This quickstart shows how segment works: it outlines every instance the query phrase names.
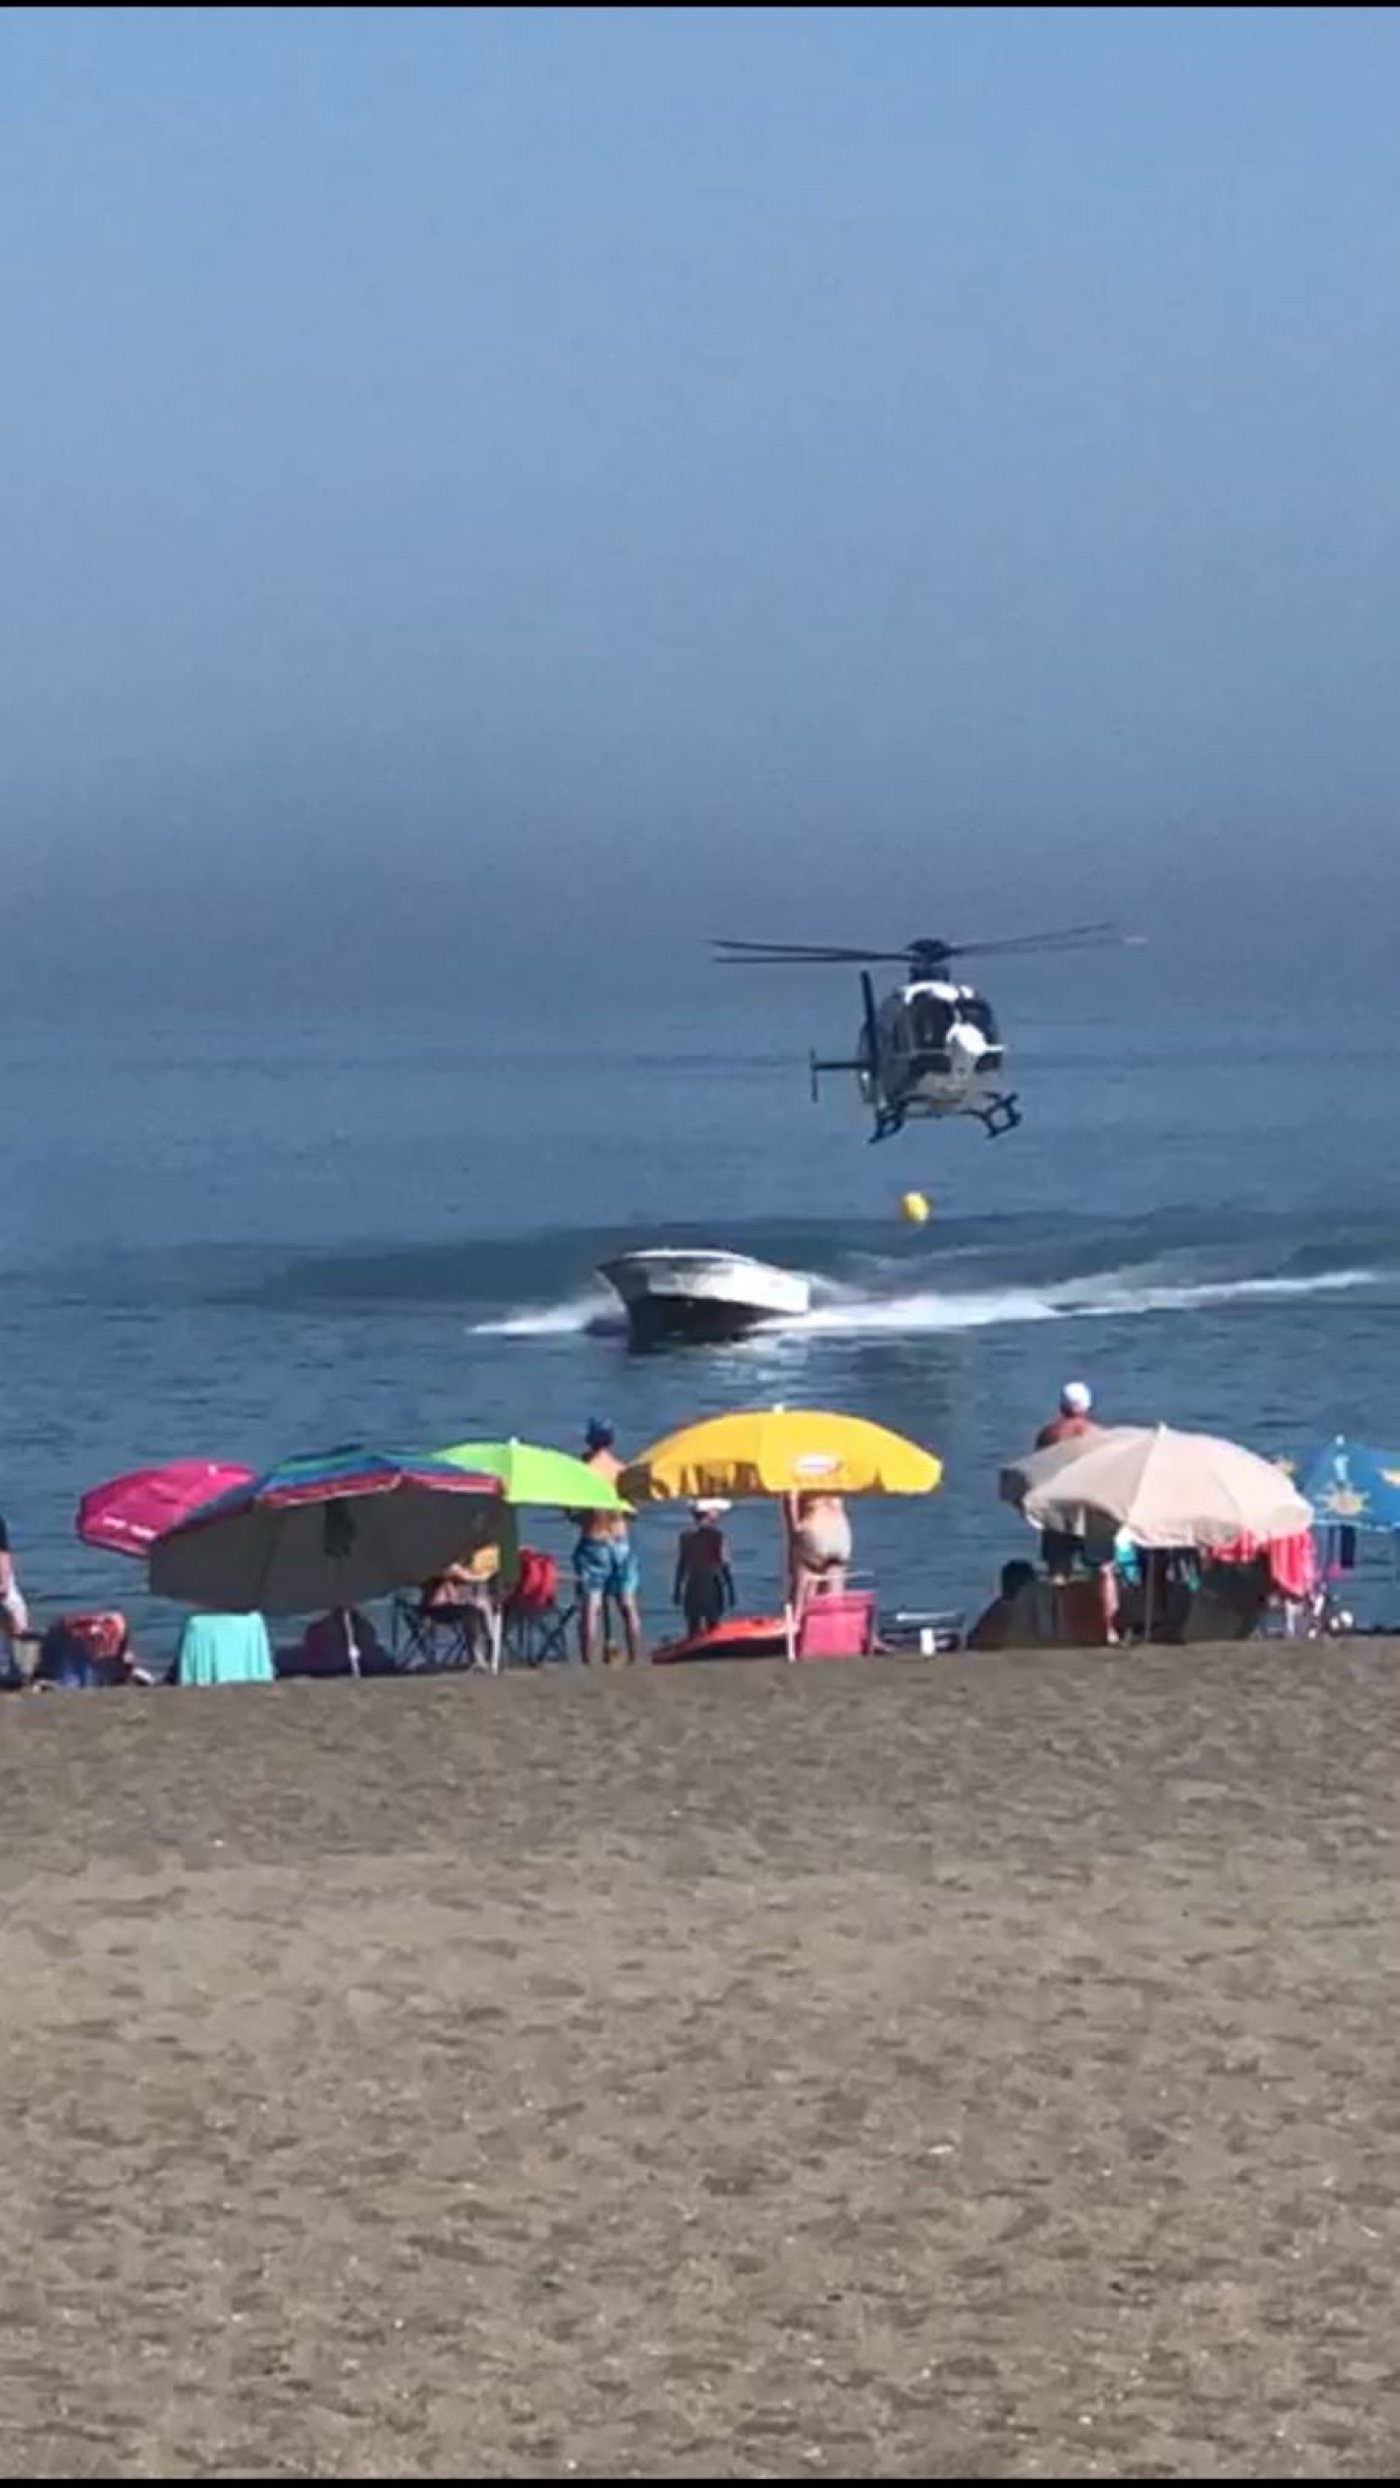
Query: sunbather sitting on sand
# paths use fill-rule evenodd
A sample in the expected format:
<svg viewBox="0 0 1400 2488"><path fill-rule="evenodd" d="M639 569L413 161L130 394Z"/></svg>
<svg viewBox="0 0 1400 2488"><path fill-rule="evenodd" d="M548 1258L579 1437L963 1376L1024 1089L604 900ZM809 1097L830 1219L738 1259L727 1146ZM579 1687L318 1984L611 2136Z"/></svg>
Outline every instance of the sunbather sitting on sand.
<svg viewBox="0 0 1400 2488"><path fill-rule="evenodd" d="M1053 1615L1046 1612L1050 1598L1030 1561L1015 1559L1002 1566L999 1593L976 1621L968 1636L968 1648L981 1651L1033 1647L1053 1638Z"/></svg>
<svg viewBox="0 0 1400 2488"><path fill-rule="evenodd" d="M358 1610L340 1608L329 1611L307 1626L299 1649L299 1672L312 1676L344 1676L352 1673L382 1673L391 1665L372 1620Z"/></svg>

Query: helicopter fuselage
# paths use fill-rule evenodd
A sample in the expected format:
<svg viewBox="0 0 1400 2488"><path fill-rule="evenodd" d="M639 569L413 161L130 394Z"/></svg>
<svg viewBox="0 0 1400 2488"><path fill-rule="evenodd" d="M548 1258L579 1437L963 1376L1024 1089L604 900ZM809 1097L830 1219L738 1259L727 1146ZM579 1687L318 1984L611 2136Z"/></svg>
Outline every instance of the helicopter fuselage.
<svg viewBox="0 0 1400 2488"><path fill-rule="evenodd" d="M910 1119L940 1119L964 1114L981 1120L990 1134L1015 1127L1020 1118L1004 1087L1005 1052L991 1007L972 987L932 978L915 978L890 992L868 1015L856 1043L857 1076L863 1098L876 1116L876 1137L887 1137Z"/></svg>

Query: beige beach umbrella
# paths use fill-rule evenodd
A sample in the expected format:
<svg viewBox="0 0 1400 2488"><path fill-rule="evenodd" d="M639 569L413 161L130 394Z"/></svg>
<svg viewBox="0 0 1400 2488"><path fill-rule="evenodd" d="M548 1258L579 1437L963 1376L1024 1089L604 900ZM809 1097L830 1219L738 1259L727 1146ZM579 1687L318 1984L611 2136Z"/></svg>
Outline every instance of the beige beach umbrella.
<svg viewBox="0 0 1400 2488"><path fill-rule="evenodd" d="M1293 1536L1311 1527L1313 1512L1277 1465L1244 1447L1214 1436L1183 1432L1163 1426L1109 1428L1033 1454L1003 1470L1000 1490L1032 1526L1082 1537L1095 1534L1107 1522L1142 1549L1224 1546L1246 1536L1263 1540Z"/></svg>

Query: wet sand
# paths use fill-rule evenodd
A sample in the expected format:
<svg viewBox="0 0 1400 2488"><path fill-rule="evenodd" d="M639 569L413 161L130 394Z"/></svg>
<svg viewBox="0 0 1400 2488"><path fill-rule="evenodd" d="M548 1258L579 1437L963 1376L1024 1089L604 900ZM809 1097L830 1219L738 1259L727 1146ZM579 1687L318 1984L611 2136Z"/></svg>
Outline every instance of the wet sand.
<svg viewBox="0 0 1400 2488"><path fill-rule="evenodd" d="M0 2466L5 2476L958 2475L1363 2476L1400 2457L1400 1929L1395 1900L1400 1647L978 1660L10 1700L0 1706L6 1861Z"/></svg>

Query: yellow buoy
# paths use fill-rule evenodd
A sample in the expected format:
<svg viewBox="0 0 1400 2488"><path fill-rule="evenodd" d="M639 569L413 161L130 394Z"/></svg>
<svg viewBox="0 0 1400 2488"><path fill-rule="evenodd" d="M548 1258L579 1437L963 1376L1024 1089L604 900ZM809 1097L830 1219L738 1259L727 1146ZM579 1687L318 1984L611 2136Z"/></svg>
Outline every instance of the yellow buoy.
<svg viewBox="0 0 1400 2488"><path fill-rule="evenodd" d="M921 1225L929 1220L931 1213L930 1205L925 1195L918 1191L909 1191L902 1196L900 1207L901 1216L908 1224Z"/></svg>

